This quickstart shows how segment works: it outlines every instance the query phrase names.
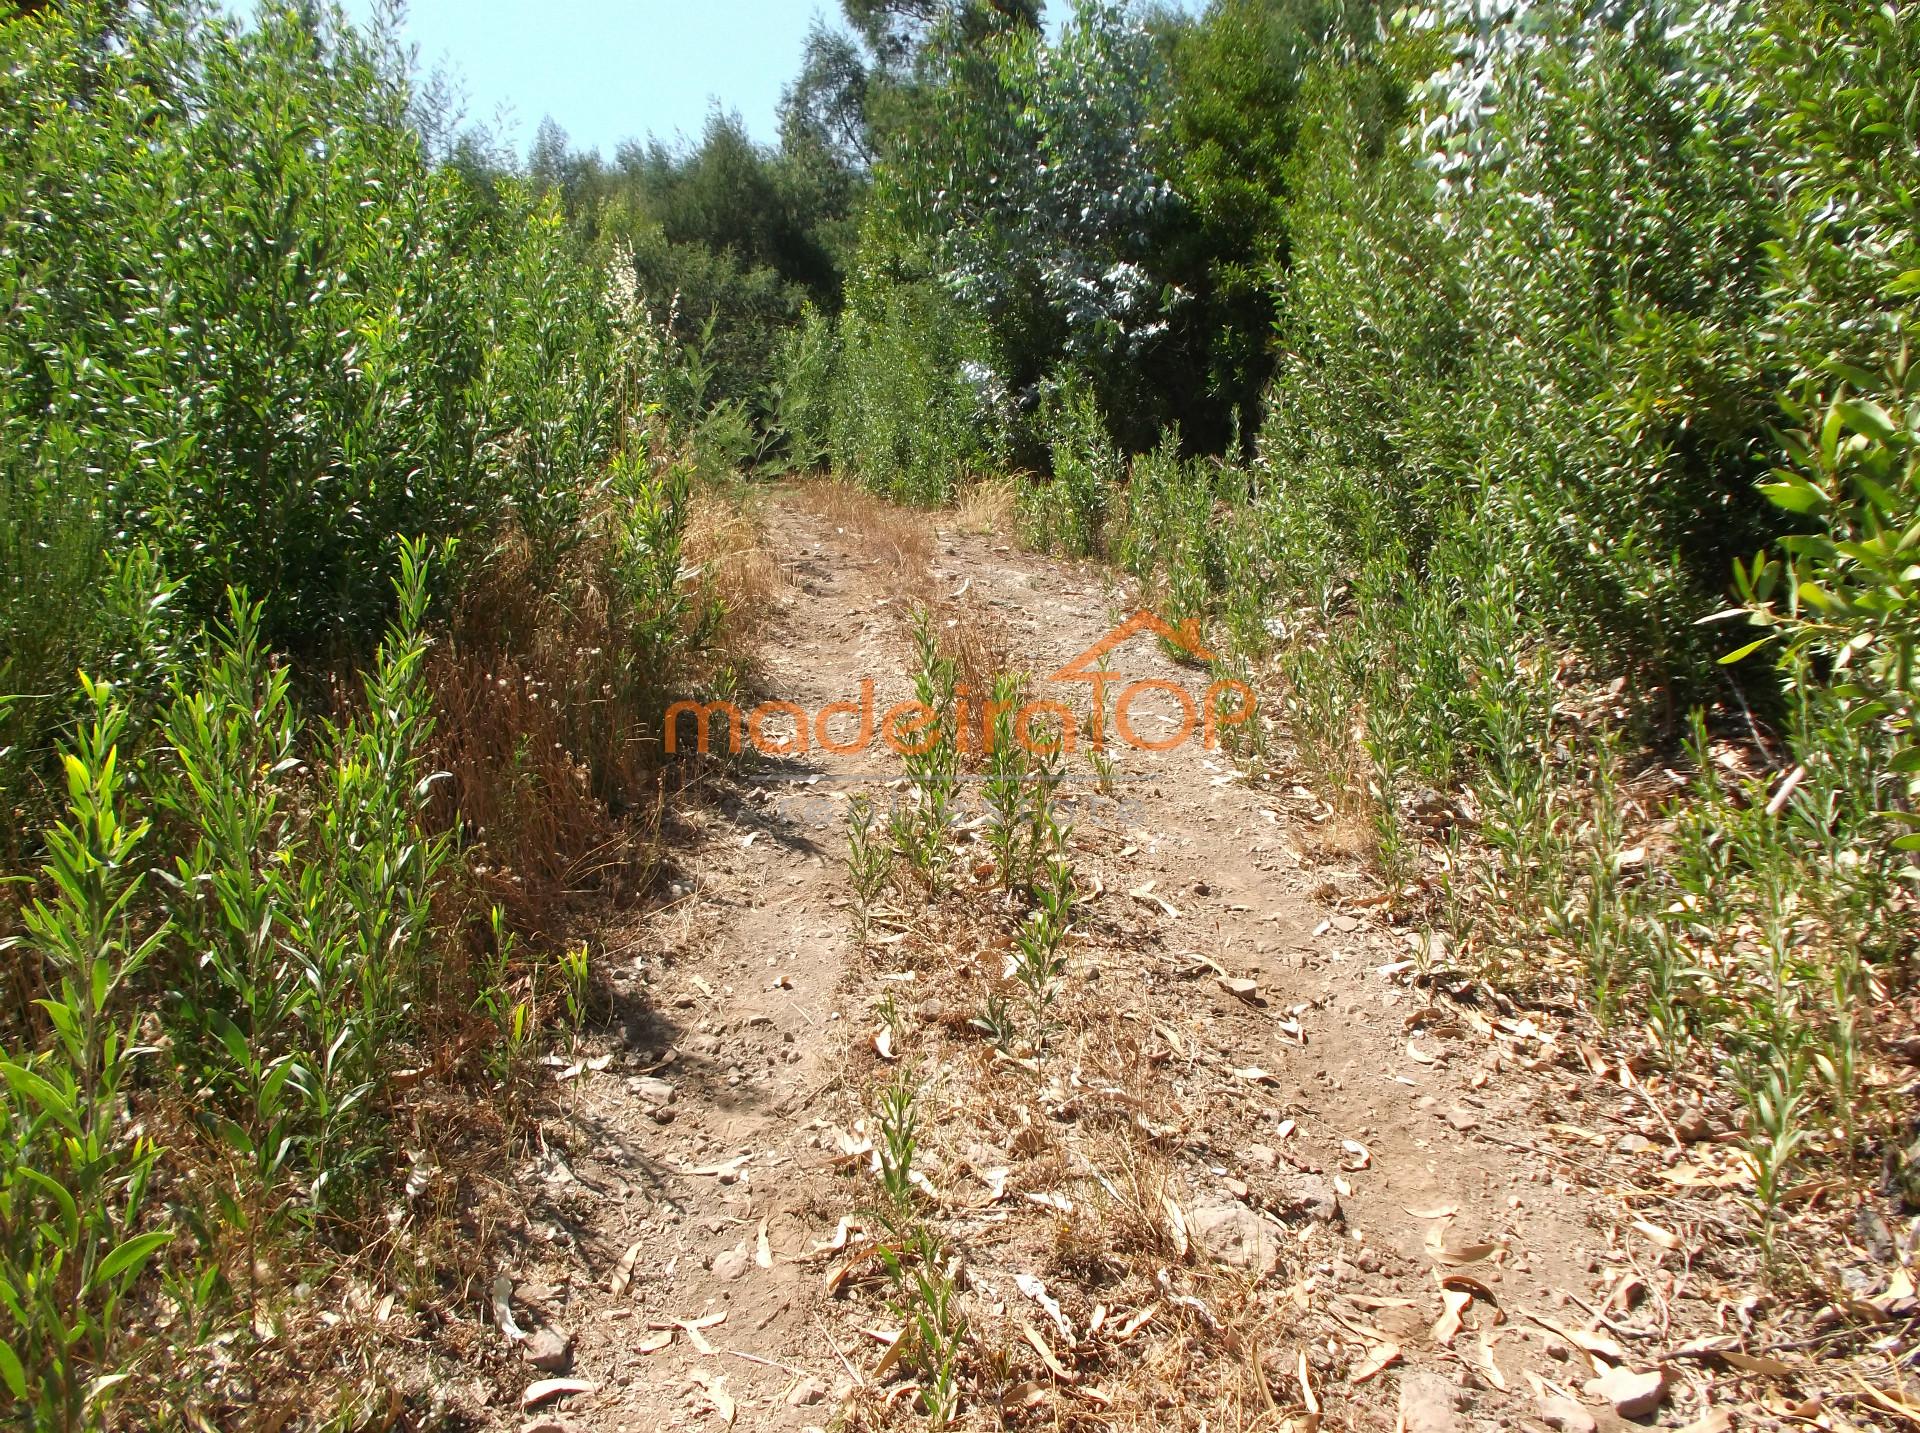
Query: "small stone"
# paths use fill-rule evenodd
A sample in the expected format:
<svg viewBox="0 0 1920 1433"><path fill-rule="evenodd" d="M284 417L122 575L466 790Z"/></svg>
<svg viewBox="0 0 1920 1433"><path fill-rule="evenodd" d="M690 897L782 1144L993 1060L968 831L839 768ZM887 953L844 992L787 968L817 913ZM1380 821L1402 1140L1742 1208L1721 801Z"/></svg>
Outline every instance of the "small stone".
<svg viewBox="0 0 1920 1433"><path fill-rule="evenodd" d="M1305 1173L1294 1173L1282 1179L1278 1203L1286 1217L1308 1218L1323 1223L1332 1223L1339 1220L1341 1213L1338 1193L1330 1182L1322 1176Z"/></svg>
<svg viewBox="0 0 1920 1433"><path fill-rule="evenodd" d="M1263 1144L1252 1144L1244 1151L1242 1157L1246 1164L1270 1171L1277 1167L1279 1160L1277 1152L1270 1147Z"/></svg>
<svg viewBox="0 0 1920 1433"><path fill-rule="evenodd" d="M532 1420L522 1426L521 1433L575 1433L575 1426L560 1419L548 1418Z"/></svg>
<svg viewBox="0 0 1920 1433"><path fill-rule="evenodd" d="M1597 1433L1597 1422L1589 1411L1578 1404L1562 1398L1545 1398L1540 1405L1541 1419L1548 1427L1563 1433Z"/></svg>
<svg viewBox="0 0 1920 1433"><path fill-rule="evenodd" d="M654 1077L644 1077L637 1080L634 1086L634 1091L641 1099L654 1106L665 1106L673 1102L676 1092L674 1086L668 1082Z"/></svg>
<svg viewBox="0 0 1920 1433"><path fill-rule="evenodd" d="M1644 1153L1655 1148L1653 1141L1643 1135L1636 1133L1631 1133L1621 1137L1616 1146L1618 1152L1630 1155Z"/></svg>
<svg viewBox="0 0 1920 1433"><path fill-rule="evenodd" d="M571 1363L573 1339L566 1331L550 1327L542 1327L530 1335L523 1348L524 1357L529 1364L544 1371L555 1373L565 1372Z"/></svg>
<svg viewBox="0 0 1920 1433"><path fill-rule="evenodd" d="M752 1262L744 1247L738 1247L715 1256L712 1263L712 1271L716 1277L725 1282L736 1281L745 1275Z"/></svg>
<svg viewBox="0 0 1920 1433"><path fill-rule="evenodd" d="M1455 1433L1459 1426L1456 1408L1459 1390L1439 1375L1423 1371L1408 1372L1402 1380L1400 1396L1400 1419L1405 1433Z"/></svg>
<svg viewBox="0 0 1920 1433"><path fill-rule="evenodd" d="M1678 1112L1673 1121L1674 1131L1682 1141L1691 1144L1711 1140L1717 1134L1712 1120L1703 1109L1697 1106L1689 1106Z"/></svg>
<svg viewBox="0 0 1920 1433"><path fill-rule="evenodd" d="M1610 1403L1622 1418L1640 1418L1655 1411L1665 1399L1667 1388L1666 1375L1660 1370L1637 1372L1623 1366L1616 1366L1587 1384L1585 1391Z"/></svg>
<svg viewBox="0 0 1920 1433"><path fill-rule="evenodd" d="M1236 1201L1204 1205L1192 1211L1188 1217L1188 1228L1196 1243L1217 1262L1263 1277L1279 1265L1280 1249L1276 1232L1257 1214L1245 1205Z"/></svg>
<svg viewBox="0 0 1920 1433"><path fill-rule="evenodd" d="M1458 1132L1468 1132L1478 1127L1480 1122L1477 1116L1465 1108L1453 1107L1446 1111L1443 1117L1446 1123Z"/></svg>
<svg viewBox="0 0 1920 1433"><path fill-rule="evenodd" d="M1257 982L1244 978L1222 978L1217 982L1222 989L1240 999L1254 1005L1265 1005L1266 1001L1260 993Z"/></svg>
<svg viewBox="0 0 1920 1433"><path fill-rule="evenodd" d="M786 1395L785 1402L791 1407L807 1407L819 1404L825 1400L828 1391L825 1385L819 1378L807 1377L795 1385Z"/></svg>
<svg viewBox="0 0 1920 1433"><path fill-rule="evenodd" d="M662 1106L650 1110L650 1116L654 1122L663 1125L672 1123L675 1117L675 1111L669 1107Z"/></svg>

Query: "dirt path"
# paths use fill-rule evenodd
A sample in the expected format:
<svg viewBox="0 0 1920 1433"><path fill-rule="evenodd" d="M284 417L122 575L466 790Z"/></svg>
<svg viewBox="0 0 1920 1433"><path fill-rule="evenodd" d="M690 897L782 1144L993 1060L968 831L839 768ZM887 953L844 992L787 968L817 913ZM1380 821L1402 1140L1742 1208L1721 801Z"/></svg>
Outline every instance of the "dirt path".
<svg viewBox="0 0 1920 1433"><path fill-rule="evenodd" d="M882 1269L833 1237L875 1202L864 1149L876 1087L906 1069L922 1082L919 1166L973 1334L966 1426L1317 1427L1300 1371L1327 1427L1510 1427L1594 1375L1574 1340L1678 1344L1671 1308L1690 1291L1685 1258L1632 1230L1607 1160L1663 1139L1661 1125L1631 1091L1588 1072L1546 1022L1485 1002L1439 1000L1414 984L1407 934L1387 928L1376 883L1316 837L1320 803L1282 774L1248 778L1197 739L1162 754L1125 751L1111 797L1097 793L1080 761L1065 806L1082 898L1061 1041L1045 1060L1007 1060L967 1027L975 988L998 977L990 897L982 891L910 911L862 948L853 938L844 862L847 794L886 796L899 759L813 750L737 771L672 833L682 897L603 949L622 1015L583 1050L539 1159L521 1173L537 1211L511 1279L513 1318L558 1372L595 1385L530 1412L495 1404L492 1426L582 1429L788 1428L925 1424L880 1340L902 1324ZM875 679L879 709L910 694L899 586L872 542L784 494L769 507L769 540L786 578L766 639L761 692L815 711ZM1100 572L1036 558L950 524L936 528L925 582L1022 668L1043 677L1099 639L1131 606ZM1113 655L1117 672L1203 692L1208 679L1141 637ZM1141 700L1133 724L1149 741L1172 725L1170 700ZM1700 1411L1676 1379L1666 1420L1682 1424ZM877 1007L892 1015L891 1049L876 1049ZM565 1360L542 1329L572 1340Z"/></svg>

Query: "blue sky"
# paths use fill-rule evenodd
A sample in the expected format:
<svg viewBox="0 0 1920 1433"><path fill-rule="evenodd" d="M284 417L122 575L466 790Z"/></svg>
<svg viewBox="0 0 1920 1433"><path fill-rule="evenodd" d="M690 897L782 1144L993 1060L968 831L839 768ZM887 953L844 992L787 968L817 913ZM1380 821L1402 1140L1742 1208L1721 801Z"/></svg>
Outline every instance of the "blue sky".
<svg viewBox="0 0 1920 1433"><path fill-rule="evenodd" d="M523 156L543 115L553 115L577 148L597 147L609 159L622 138L698 136L714 97L742 115L752 136L767 143L777 139L776 108L782 91L797 71L802 44L815 13L839 14L836 0L498 0L409 0L403 38L417 46L423 70L443 67L463 84L469 120L491 124L504 104L510 116L498 132ZM372 15L379 0L342 0L350 14L361 21ZM1067 7L1053 0L1056 14Z"/></svg>

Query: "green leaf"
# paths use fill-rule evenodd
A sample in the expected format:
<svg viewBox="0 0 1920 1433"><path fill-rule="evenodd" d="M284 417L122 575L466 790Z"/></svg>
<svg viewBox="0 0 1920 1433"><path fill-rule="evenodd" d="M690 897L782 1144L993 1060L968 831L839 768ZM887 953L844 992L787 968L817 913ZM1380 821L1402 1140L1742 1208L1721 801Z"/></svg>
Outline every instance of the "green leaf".
<svg viewBox="0 0 1920 1433"><path fill-rule="evenodd" d="M102 1260L95 1274L93 1282L96 1286L117 1279L123 1275L136 1276L152 1255L172 1239L172 1232L158 1231L135 1236L121 1243Z"/></svg>
<svg viewBox="0 0 1920 1433"><path fill-rule="evenodd" d="M1784 481L1760 484L1760 491L1777 506L1790 511L1806 514L1816 513L1828 506L1828 498L1822 490L1804 479L1792 478Z"/></svg>
<svg viewBox="0 0 1920 1433"><path fill-rule="evenodd" d="M0 1339L0 1377L14 1398L23 1400L26 1396L26 1376L22 1362L14 1350L4 1339Z"/></svg>
<svg viewBox="0 0 1920 1433"><path fill-rule="evenodd" d="M59 1206L69 1238L77 1237L79 1222L78 1209L72 1194L61 1184L40 1171L27 1166L21 1166L16 1169L17 1174L38 1186Z"/></svg>
<svg viewBox="0 0 1920 1433"><path fill-rule="evenodd" d="M1899 430L1890 415L1879 405L1869 400L1859 399L1844 401L1836 405L1836 410L1849 428L1883 441L1890 440Z"/></svg>
<svg viewBox="0 0 1920 1433"><path fill-rule="evenodd" d="M1894 849L1902 851L1920 851L1920 833L1914 833L1897 839L1893 844Z"/></svg>
<svg viewBox="0 0 1920 1433"><path fill-rule="evenodd" d="M1718 664L1724 666L1736 664L1775 639L1773 633L1745 645L1719 658Z"/></svg>
<svg viewBox="0 0 1920 1433"><path fill-rule="evenodd" d="M62 1092L43 1077L25 1067L7 1062L0 1062L0 1076L20 1097L37 1105L64 1128L77 1135L79 1128L72 1104Z"/></svg>

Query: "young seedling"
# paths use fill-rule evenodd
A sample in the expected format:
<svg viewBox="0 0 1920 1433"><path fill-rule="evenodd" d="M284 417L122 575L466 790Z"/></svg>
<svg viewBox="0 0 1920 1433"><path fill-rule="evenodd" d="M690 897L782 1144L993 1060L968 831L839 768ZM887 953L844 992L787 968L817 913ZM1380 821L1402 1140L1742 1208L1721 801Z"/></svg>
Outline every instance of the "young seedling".
<svg viewBox="0 0 1920 1433"><path fill-rule="evenodd" d="M894 853L891 843L881 838L874 806L870 797L855 794L849 801L847 870L855 895L855 912L858 932L863 940L870 930L872 917L891 875Z"/></svg>

